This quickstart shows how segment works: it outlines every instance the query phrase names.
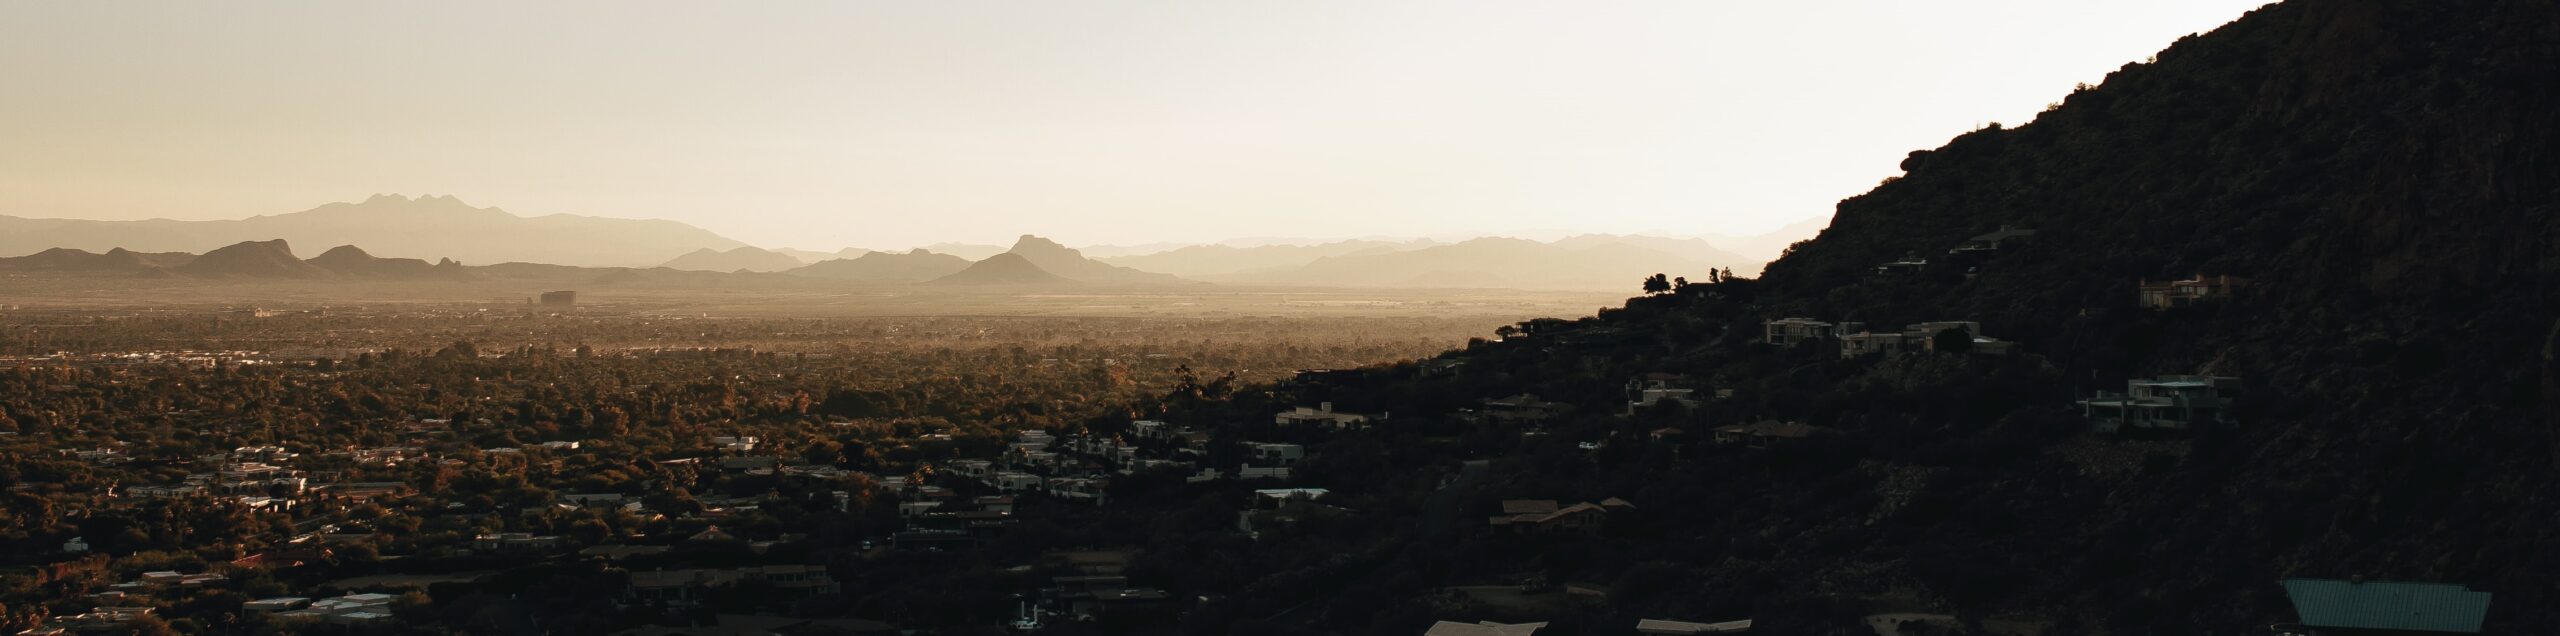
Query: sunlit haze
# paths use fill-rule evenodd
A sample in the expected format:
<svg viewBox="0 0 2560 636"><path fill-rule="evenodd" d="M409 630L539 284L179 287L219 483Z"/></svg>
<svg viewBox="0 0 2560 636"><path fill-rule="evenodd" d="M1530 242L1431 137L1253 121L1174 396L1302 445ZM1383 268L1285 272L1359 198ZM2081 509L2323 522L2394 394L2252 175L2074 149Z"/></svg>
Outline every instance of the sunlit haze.
<svg viewBox="0 0 2560 636"><path fill-rule="evenodd" d="M761 246L891 248L947 241L1002 243L1031 232L1074 244L1203 241L1255 236L1326 237L1578 232L1751 233L1828 215L1834 203L1894 174L1903 156L1989 122L2024 123L2074 87L2256 7L2250 0L2121 3L1991 2L1467 2L840 2L10 3L0 13L0 211L22 217L219 219L288 212L382 193L447 194L520 213L675 219Z"/></svg>

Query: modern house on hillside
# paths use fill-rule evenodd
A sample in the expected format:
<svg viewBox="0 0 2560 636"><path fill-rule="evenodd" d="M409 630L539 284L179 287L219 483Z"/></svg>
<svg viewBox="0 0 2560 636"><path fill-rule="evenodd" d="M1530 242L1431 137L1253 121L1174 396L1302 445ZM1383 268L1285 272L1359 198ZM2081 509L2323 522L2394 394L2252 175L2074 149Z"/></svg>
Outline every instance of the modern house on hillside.
<svg viewBox="0 0 2560 636"><path fill-rule="evenodd" d="M2097 432L2114 432L2125 429L2185 429L2198 424L2231 422L2230 406L2241 388L2238 378L2213 376L2173 375L2146 380L2130 380L2127 393L2099 392L2096 396L2079 402Z"/></svg>
<svg viewBox="0 0 2560 636"><path fill-rule="evenodd" d="M1295 425L1312 425L1330 428L1345 428L1367 424L1373 419L1381 420L1386 419L1385 413L1376 416L1334 411L1332 402L1322 402L1317 408L1298 407L1290 411L1277 413L1274 420L1276 424L1284 426Z"/></svg>
<svg viewBox="0 0 2560 636"><path fill-rule="evenodd" d="M1725 445L1742 445L1750 448L1765 449L1819 435L1831 433L1830 429L1809 425L1801 422L1768 420L1750 424L1727 426L1714 429L1713 438L1715 443Z"/></svg>
<svg viewBox="0 0 2560 636"><path fill-rule="evenodd" d="M2224 275L2210 277L2200 275L2190 279L2155 283L2143 280L2139 285L2139 302L2142 307L2152 309L2165 309L2190 306L2207 301L2229 297L2248 284L2247 279Z"/></svg>
<svg viewBox="0 0 2560 636"><path fill-rule="evenodd" d="M1521 394L1510 397L1482 400L1480 409L1474 413L1472 419L1476 421L1508 425L1543 424L1569 414L1573 409L1572 405L1542 400L1533 394Z"/></svg>
<svg viewBox="0 0 2560 636"><path fill-rule="evenodd" d="M1626 387L1628 402L1624 414L1631 415L1640 409L1651 407L1666 401L1677 403L1686 408L1695 408L1699 403L1693 381L1684 376L1661 373L1649 373L1642 377L1629 381Z"/></svg>
<svg viewBox="0 0 2560 636"><path fill-rule="evenodd" d="M1764 343L1781 346L1792 346L1811 341L1837 338L1842 333L1862 330L1863 323L1850 322L1837 324L1806 318L1784 318L1764 322Z"/></svg>
<svg viewBox="0 0 2560 636"><path fill-rule="evenodd" d="M1599 502L1578 503L1570 506L1560 506L1556 500L1505 500L1501 502L1502 514L1490 517L1487 524L1496 532L1527 534L1571 534L1590 535L1598 533L1605 525L1610 515L1633 509L1632 503L1613 497Z"/></svg>
<svg viewBox="0 0 2560 636"><path fill-rule="evenodd" d="M1915 255L1909 255L1900 259L1879 265L1874 268L1874 272L1879 275L1898 275L1915 274L1925 271L1930 261Z"/></svg>
<svg viewBox="0 0 2560 636"><path fill-rule="evenodd" d="M2012 351L2014 343L1983 336L1979 323L1970 321L1940 321L1915 324L1900 332L1873 333L1861 332L1839 336L1842 358L1854 358L1871 354L1896 355L1923 352L1941 352L1937 334L1951 330L1963 331L1971 342L1966 352L1989 355L2004 355Z"/></svg>
<svg viewBox="0 0 2560 636"><path fill-rule="evenodd" d="M1450 621L1438 621L1424 632L1424 636L1531 636L1549 624L1546 622L1511 624L1482 621L1473 624Z"/></svg>
<svg viewBox="0 0 2560 636"><path fill-rule="evenodd" d="M2297 623L2275 626L2275 633L2305 636L2365 636L2480 633L2492 595L2455 584L2292 578L2281 582L2298 615Z"/></svg>
<svg viewBox="0 0 2560 636"><path fill-rule="evenodd" d="M2003 225L1999 230L1973 237L1949 250L1949 255L1984 254L1999 251L2005 244L2030 238L2036 234L2035 230Z"/></svg>
<svg viewBox="0 0 2560 636"><path fill-rule="evenodd" d="M1748 619L1713 623L1701 623L1656 619L1641 619L1636 626L1636 634L1648 636L1665 636L1746 633L1752 628L1753 621Z"/></svg>

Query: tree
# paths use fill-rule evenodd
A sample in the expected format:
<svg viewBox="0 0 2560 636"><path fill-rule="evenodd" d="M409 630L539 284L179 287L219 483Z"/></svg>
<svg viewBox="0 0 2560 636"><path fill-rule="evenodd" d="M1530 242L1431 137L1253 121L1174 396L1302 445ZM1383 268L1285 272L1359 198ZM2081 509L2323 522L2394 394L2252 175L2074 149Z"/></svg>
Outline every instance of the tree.
<svg viewBox="0 0 2560 636"><path fill-rule="evenodd" d="M1974 343L1971 333L1961 328L1950 328L1939 331L1932 336L1932 347L1934 351L1944 353L1963 354L1971 351Z"/></svg>
<svg viewBox="0 0 2560 636"><path fill-rule="evenodd" d="M1670 291L1672 287L1666 275L1661 273L1656 273L1643 281L1643 291L1648 294L1658 294Z"/></svg>

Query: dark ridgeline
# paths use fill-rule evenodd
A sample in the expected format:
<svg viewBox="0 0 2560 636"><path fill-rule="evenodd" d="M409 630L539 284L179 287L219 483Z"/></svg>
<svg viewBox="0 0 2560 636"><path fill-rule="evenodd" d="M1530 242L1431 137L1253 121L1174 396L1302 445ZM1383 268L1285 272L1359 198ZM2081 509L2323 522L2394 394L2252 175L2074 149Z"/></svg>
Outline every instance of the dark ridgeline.
<svg viewBox="0 0 2560 636"><path fill-rule="evenodd" d="M1015 255L1036 269L1070 280L1090 283L1120 285L1175 284L1187 282L1182 279L1171 275L1148 272L1112 265L1088 258L1077 250L1038 236L1024 235L1005 253Z"/></svg>
<svg viewBox="0 0 2560 636"><path fill-rule="evenodd" d="M970 267L971 261L957 256L917 249L906 253L872 252L853 258L831 259L787 271L788 274L816 278L879 282L922 282L953 274Z"/></svg>
<svg viewBox="0 0 2560 636"><path fill-rule="evenodd" d="M32 254L55 246L95 250L121 247L144 252L202 252L245 241L281 239L304 245L360 245L375 253L414 256L440 255L472 263L534 262L594 267L653 265L698 248L730 249L743 243L674 221L605 218L560 214L522 217L494 207L474 207L452 196L375 195L361 202L334 202L304 211L231 220L181 221L162 219L118 221L25 218L0 215L0 254Z"/></svg>
<svg viewBox="0 0 2560 636"><path fill-rule="evenodd" d="M995 255L972 264L962 271L930 281L938 285L1055 285L1074 284L1076 281L1050 273L1019 254L1009 252Z"/></svg>
<svg viewBox="0 0 2560 636"><path fill-rule="evenodd" d="M1654 370L1714 379L1735 398L1707 407L1710 422L1798 419L1843 433L1772 460L1656 464L1632 455L1583 475L1547 471L1521 480L1572 480L1574 493L1623 495L1658 514L1655 559L1698 592L1613 596L1629 616L1699 607L1709 616L1761 612L1765 626L1825 633L1814 621L1902 585L1969 616L2013 612L2063 621L2060 633L2238 633L2294 614L2277 582L2288 577L2449 582L2496 594L2489 633L2534 633L2560 620L2560 553L2554 462L2560 319L2560 7L2549 1L2455 2L2340 0L2271 5L2076 92L2028 126L1979 130L1905 160L1906 174L1841 203L1831 227L1768 266L1762 279L1690 287L1579 323L1532 325L1531 335L1462 354L1458 374L1563 398ZM2172 435L2153 448L2093 445L2073 401L2157 375L2242 377L2230 422ZM1757 346L1762 321L1794 316L1863 322L1883 328L1941 320L1972 320L2033 356L1839 360L1838 348ZM2137 306L2142 284L2200 276L2247 280L2194 306L2160 311ZM1349 402L1413 399L1381 390ZM2035 229L2033 236L1998 237L2003 227Z"/></svg>
<svg viewBox="0 0 2560 636"><path fill-rule="evenodd" d="M751 246L743 246L724 251L708 248L701 249L682 255L658 266L674 269L725 272L741 271L758 272L776 272L800 268L805 264L794 256Z"/></svg>

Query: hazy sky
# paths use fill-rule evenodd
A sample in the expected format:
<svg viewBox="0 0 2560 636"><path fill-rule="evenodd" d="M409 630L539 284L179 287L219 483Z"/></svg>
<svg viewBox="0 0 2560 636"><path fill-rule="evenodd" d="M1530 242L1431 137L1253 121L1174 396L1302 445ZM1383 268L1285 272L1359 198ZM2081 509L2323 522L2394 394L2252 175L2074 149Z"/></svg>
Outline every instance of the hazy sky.
<svg viewBox="0 0 2560 636"><path fill-rule="evenodd" d="M1835 202L1892 175L1904 155L1992 121L2020 124L2072 88L2261 4L2250 0L1823 2L1209 1L617 2L10 2L0 5L0 215L96 218L227 218L294 211L380 192L448 194L522 214L566 213L678 219L765 247L892 247L943 241L1003 242L1028 231L1075 243L1129 243L1255 236L1425 235L1543 229L1750 233L1829 214Z"/></svg>

